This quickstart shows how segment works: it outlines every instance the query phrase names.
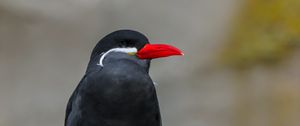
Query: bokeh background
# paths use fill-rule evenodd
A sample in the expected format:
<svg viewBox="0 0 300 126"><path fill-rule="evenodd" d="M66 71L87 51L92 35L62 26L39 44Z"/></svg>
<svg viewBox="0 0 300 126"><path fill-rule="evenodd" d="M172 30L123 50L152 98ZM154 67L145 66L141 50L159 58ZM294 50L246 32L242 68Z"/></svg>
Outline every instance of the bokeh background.
<svg viewBox="0 0 300 126"><path fill-rule="evenodd" d="M91 51L100 38L113 31L120 29L133 29L145 33L153 43L169 43L182 49L185 53L185 57L174 57L153 60L150 73L152 77L158 84L157 89L164 126L300 126L300 52L299 48L300 34L300 0L157 0L36 0L0 0L0 126L63 126L65 107L69 97L83 75L90 56Z"/></svg>

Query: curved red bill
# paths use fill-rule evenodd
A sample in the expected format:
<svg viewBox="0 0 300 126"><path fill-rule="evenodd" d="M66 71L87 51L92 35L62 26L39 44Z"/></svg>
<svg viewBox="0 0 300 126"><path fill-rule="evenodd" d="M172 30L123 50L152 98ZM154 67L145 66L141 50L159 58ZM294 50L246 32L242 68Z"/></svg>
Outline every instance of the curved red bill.
<svg viewBox="0 0 300 126"><path fill-rule="evenodd" d="M165 44L146 44L143 48L138 51L136 55L137 55L138 58L143 59L152 59L156 58L165 57L176 55L184 55L182 51L181 51L177 48L173 46Z"/></svg>

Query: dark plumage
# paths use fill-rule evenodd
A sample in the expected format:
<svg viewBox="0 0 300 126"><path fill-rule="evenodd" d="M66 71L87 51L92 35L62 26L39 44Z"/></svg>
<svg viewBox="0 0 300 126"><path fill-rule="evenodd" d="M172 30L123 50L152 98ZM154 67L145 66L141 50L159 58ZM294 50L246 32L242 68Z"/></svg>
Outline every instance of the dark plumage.
<svg viewBox="0 0 300 126"><path fill-rule="evenodd" d="M92 52L91 58L84 76L70 98L66 109L65 126L161 126L161 120L159 107L155 89L152 80L148 74L150 62L150 59L140 59L136 56L130 55L120 52L112 52L107 55L103 61L104 66L97 65L101 56L110 49L120 47L135 47L138 51L148 43L148 39L142 34L138 32L129 30L121 30L112 33L101 39Z"/></svg>

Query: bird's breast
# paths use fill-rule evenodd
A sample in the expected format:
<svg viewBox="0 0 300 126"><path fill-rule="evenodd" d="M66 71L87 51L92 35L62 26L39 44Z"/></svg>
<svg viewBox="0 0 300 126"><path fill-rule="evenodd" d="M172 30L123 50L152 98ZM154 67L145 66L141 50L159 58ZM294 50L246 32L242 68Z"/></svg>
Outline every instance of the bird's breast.
<svg viewBox="0 0 300 126"><path fill-rule="evenodd" d="M134 102L140 102L154 92L154 86L151 79L146 71L142 69L139 65L131 61L124 60L114 63L106 64L101 71L95 72L92 76L88 77L89 83L89 94L95 95L97 100L106 101L113 104L124 104Z"/></svg>

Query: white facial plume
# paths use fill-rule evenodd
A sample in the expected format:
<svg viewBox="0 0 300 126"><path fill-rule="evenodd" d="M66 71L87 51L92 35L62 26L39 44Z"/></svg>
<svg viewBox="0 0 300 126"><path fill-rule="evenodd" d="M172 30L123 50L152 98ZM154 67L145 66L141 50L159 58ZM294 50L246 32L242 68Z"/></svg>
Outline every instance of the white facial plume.
<svg viewBox="0 0 300 126"><path fill-rule="evenodd" d="M103 61L106 55L110 53L111 52L116 52L131 53L137 53L137 49L133 47L134 48L115 48L111 49L104 53L102 55L100 58L99 63L96 65L99 65L103 67Z"/></svg>

